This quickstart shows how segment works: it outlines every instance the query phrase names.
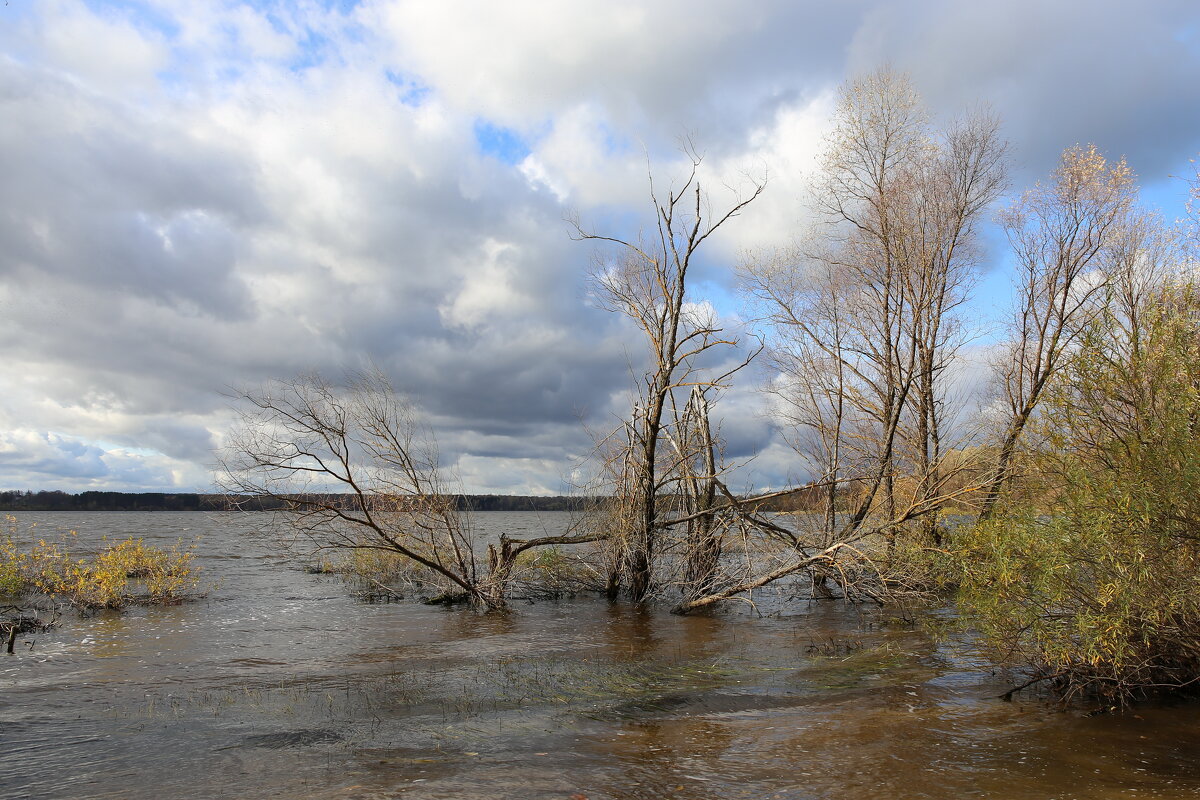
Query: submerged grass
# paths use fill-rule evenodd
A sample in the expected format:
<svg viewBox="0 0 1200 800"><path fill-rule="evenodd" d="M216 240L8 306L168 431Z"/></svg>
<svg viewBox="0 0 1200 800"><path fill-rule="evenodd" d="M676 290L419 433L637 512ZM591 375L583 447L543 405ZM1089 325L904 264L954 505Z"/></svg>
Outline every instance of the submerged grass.
<svg viewBox="0 0 1200 800"><path fill-rule="evenodd" d="M281 727L319 724L340 729L399 725L408 735L467 738L490 729L541 725L550 717L568 721L657 718L666 715L700 715L757 710L796 702L830 689L850 689L901 666L913 656L885 646L856 646L848 655L839 647L837 656L806 652L799 642L786 655L770 660L725 657L672 657L652 661L567 657L551 660L533 653L460 663L405 664L383 674L286 678L282 680L148 698L145 716L175 719L190 715L237 719L249 714L258 719L275 719Z"/></svg>

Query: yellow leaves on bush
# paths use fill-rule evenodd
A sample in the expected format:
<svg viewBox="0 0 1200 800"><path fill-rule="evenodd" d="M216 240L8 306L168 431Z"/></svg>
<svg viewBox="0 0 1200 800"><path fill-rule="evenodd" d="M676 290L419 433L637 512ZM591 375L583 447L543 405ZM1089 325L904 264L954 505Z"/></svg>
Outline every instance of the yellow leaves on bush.
<svg viewBox="0 0 1200 800"><path fill-rule="evenodd" d="M26 551L17 546L11 525L0 537L0 595L42 594L56 601L63 601L81 609L119 608L135 601L158 603L176 602L199 584L192 553L177 544L168 550L146 545L143 540L130 538L106 547L91 558L74 559L62 544L39 539Z"/></svg>

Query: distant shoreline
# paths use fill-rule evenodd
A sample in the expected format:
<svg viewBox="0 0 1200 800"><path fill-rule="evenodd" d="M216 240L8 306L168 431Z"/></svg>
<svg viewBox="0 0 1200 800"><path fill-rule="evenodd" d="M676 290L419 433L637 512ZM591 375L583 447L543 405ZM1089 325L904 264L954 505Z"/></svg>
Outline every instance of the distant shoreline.
<svg viewBox="0 0 1200 800"><path fill-rule="evenodd" d="M237 506L238 510L261 511L278 510L283 505L248 497L219 494L181 493L135 493L88 491L73 494L59 491L14 491L0 491L0 512L39 511L228 511ZM565 496L465 495L458 495L460 507L474 511L579 511L591 505L597 498Z"/></svg>

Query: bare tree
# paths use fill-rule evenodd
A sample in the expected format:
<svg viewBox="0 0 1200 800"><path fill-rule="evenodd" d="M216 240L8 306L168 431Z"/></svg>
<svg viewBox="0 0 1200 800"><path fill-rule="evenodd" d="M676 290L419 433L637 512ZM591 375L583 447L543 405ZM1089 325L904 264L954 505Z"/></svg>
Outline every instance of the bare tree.
<svg viewBox="0 0 1200 800"><path fill-rule="evenodd" d="M747 266L745 288L759 304L772 334L781 419L790 426L792 443L828 484L819 542L824 547L855 539L862 530L883 530L890 543L903 523L921 517L925 522L926 540L938 543L937 512L962 491L951 481L961 470L947 426L947 377L967 332L958 312L972 284L977 254L977 227L986 209L1004 188L1004 148L995 119L986 113L971 114L942 132L934 131L907 77L885 70L851 82L844 87L813 198L821 223L792 251ZM826 593L822 576L814 575L814 591Z"/></svg>
<svg viewBox="0 0 1200 800"><path fill-rule="evenodd" d="M340 388L315 375L272 383L261 390L241 392L240 421L227 439L220 464L222 489L243 501L281 507L286 526L318 549L382 551L403 557L443 589L443 601L465 600L490 609L506 605L506 589L518 556L532 548L597 541L603 534L583 533L518 540L502 535L497 542L480 541L441 472L437 445L432 433L380 373L374 372L354 376Z"/></svg>
<svg viewBox="0 0 1200 800"><path fill-rule="evenodd" d="M975 113L956 123L943 135L917 170L901 231L903 258L917 349L917 368L911 402L911 448L916 464L915 490L933 507L923 518L926 541L941 546L937 498L946 490L943 458L946 452L948 414L952 414L945 380L970 332L959 313L973 283L977 261L977 224L1005 187L1005 145L999 137L999 122L989 114Z"/></svg>
<svg viewBox="0 0 1200 800"><path fill-rule="evenodd" d="M882 70L847 84L843 91L815 191L816 209L823 220L810 237L790 252L750 265L745 272L747 290L761 305L774 338L771 356L779 375L772 386L791 441L816 479L803 492L820 492L823 513L797 515L782 524L755 512L751 499L739 500L733 521L743 533L740 565L728 564L707 595L689 597L674 610L684 613L727 600L797 573L808 572L814 596L835 596L827 581L839 584L843 595L879 599L893 577L878 559L882 539L890 555L897 533L922 519L926 542L938 543L937 513L948 504L961 501L975 487L961 479L969 465L955 449L954 431L948 430L949 375L967 331L958 311L970 288L976 266L978 221L1005 186L1005 151L996 120L984 112L970 115L943 132L934 131L907 77Z"/></svg>
<svg viewBox="0 0 1200 800"><path fill-rule="evenodd" d="M1101 307L1094 301L1104 293L1108 281L1103 268L1129 225L1136 194L1132 173L1123 160L1111 164L1094 146L1067 148L1049 182L1035 186L1001 216L1017 266L1017 299L1007 356L997 367L999 386L1007 417L979 513L981 521L991 517L1007 483L1011 480L1013 463L1021 437L1042 398L1046 385L1061 366L1065 354Z"/></svg>
<svg viewBox="0 0 1200 800"><path fill-rule="evenodd" d="M681 467L688 473L696 472L691 446L706 439L682 431L700 432L709 424L695 416L707 407L704 391L724 386L732 374L743 367L753 355L725 367L713 367L714 357L721 348L736 351L741 342L721 329L712 307L696 301L689 290L689 276L701 248L717 230L742 212L764 189L764 181L753 181L745 195L737 197L725 211L713 212L700 181L701 156L689 147L690 170L681 187L661 196L650 177L650 197L656 218L652 233L632 240L594 233L574 222L579 240L615 245L615 259L603 262L593 276L594 291L603 307L630 318L645 336L650 364L638 385L632 414L618 434L625 442L620 457L611 460L620 465L615 490L625 511L609 586L609 596L617 594L622 574L628 577L630 597L643 601L652 589L654 563L664 507L663 494L679 486ZM707 490L698 489L697 475L689 474L682 483L698 492L693 499L700 500ZM700 399L693 403L676 395L682 390L691 399L693 388L700 388ZM665 446L674 429L676 450ZM707 536L697 532L698 542Z"/></svg>
<svg viewBox="0 0 1200 800"><path fill-rule="evenodd" d="M670 438L676 456L679 492L682 500L682 512L689 517L684 526L686 533L683 545L684 570L682 587L685 598L704 596L713 590L724 550L724 529L719 523L714 509L719 491L719 460L718 445L713 433L708 399L703 387L694 386L690 397Z"/></svg>
<svg viewBox="0 0 1200 800"><path fill-rule="evenodd" d="M744 283L768 310L776 335L768 359L775 376L767 390L775 399L775 413L785 439L804 460L806 470L821 482L823 514L817 519L807 515L798 517L797 524L806 527L806 540L828 546L835 542L840 524L838 511L849 496L843 489L866 477L870 455L860 446L854 434L862 421L862 399L851 354L851 322L846 303L850 288L827 261L815 262L810 270L793 269L791 263L756 263L746 273ZM813 595L832 596L823 573L812 570Z"/></svg>

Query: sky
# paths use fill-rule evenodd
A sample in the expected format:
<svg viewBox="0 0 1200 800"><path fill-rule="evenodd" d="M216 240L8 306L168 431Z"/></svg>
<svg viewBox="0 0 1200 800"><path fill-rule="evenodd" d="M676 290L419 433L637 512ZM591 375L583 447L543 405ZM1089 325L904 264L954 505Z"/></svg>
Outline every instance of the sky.
<svg viewBox="0 0 1200 800"><path fill-rule="evenodd" d="M231 392L314 371L336 379L347 371L376 365L416 404L437 434L444 463L468 493L566 493L588 457L594 434L622 418L642 357L636 330L598 306L587 285L594 250L571 238L570 215L613 235L632 235L651 218L646 173L667 186L683 174L679 142L689 138L705 156L703 178L718 206L751 175L768 176L765 194L709 244L694 286L736 328L745 318L733 276L740 259L788 244L809 216L808 190L840 83L885 65L908 73L937 120L984 105L1000 116L1010 148L1013 192L1048 174L1064 147L1085 142L1130 162L1150 203L1172 218L1182 213L1183 175L1200 148L1200 5L1191 0L1037 0L651 1L515 0L299 0L295 2L8 0L0 16L0 488L139 491L209 491L213 464L233 419ZM797 478L800 468L769 418L758 386L770 377L751 369L718 404L722 432L744 487L775 487ZM970 313L984 323L1001 318L1010 294L1004 254L997 246L985 265Z"/></svg>

